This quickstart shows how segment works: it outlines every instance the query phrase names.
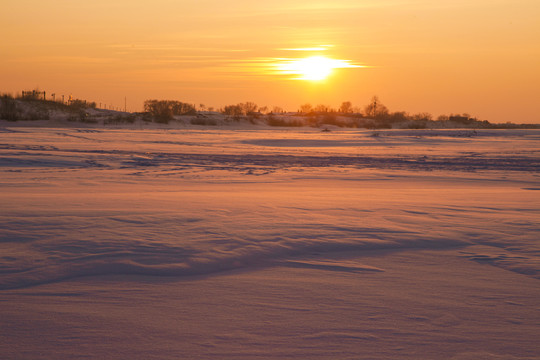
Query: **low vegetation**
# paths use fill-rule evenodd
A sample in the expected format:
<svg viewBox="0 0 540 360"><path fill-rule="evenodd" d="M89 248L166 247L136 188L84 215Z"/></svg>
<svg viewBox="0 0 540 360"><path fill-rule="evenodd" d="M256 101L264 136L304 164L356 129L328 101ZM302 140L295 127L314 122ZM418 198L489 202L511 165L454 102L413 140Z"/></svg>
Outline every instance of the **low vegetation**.
<svg viewBox="0 0 540 360"><path fill-rule="evenodd" d="M95 109L97 105L93 102L88 102L84 100L70 99L66 102L62 102L53 100L47 100L45 92L36 90L30 91L23 91L21 95L16 97L9 94L4 94L0 95L0 119L9 121L28 120L32 121L37 120L48 120L55 112L67 114L68 121L83 121L87 120L87 116L86 109Z"/></svg>
<svg viewBox="0 0 540 360"><path fill-rule="evenodd" d="M16 97L9 94L0 95L0 119L9 121L30 120L46 120L59 117L71 122L110 125L132 124L139 121L167 124L171 122L203 126L214 126L240 122L279 127L300 127L305 126L326 128L330 126L351 128L384 129L477 128L499 129L540 128L540 125L530 124L515 124L510 122L503 124L493 124L486 120L480 120L467 114L457 114L441 115L435 119L428 113L409 114L403 111L392 112L375 96L364 107L356 107L349 101L343 102L337 109L323 104L313 105L308 103L302 104L296 112L286 112L280 107L260 107L252 102L247 102L229 105L215 111L201 103L198 108L194 104L173 100L145 100L143 113L131 113L96 108L96 103L71 98L66 102L53 100L47 100L44 92L33 90L24 92Z"/></svg>
<svg viewBox="0 0 540 360"><path fill-rule="evenodd" d="M196 115L197 113L195 106L190 104L172 100L146 100L144 104L144 110L146 114L150 116L150 118L159 123L167 123L172 120L174 116L189 115Z"/></svg>

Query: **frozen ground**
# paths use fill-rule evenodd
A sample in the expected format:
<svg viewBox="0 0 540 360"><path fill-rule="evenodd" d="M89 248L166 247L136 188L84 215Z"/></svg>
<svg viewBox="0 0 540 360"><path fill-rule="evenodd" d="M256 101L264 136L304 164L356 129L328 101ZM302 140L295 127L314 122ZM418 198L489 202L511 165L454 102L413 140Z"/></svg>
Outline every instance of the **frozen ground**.
<svg viewBox="0 0 540 360"><path fill-rule="evenodd" d="M306 359L540 359L540 135L540 131L404 130L382 131L338 130L324 133L314 129L267 130L186 129L166 130L31 128L0 128L0 320L0 357L9 359L136 358L176 359L181 358L222 359L283 358Z"/></svg>

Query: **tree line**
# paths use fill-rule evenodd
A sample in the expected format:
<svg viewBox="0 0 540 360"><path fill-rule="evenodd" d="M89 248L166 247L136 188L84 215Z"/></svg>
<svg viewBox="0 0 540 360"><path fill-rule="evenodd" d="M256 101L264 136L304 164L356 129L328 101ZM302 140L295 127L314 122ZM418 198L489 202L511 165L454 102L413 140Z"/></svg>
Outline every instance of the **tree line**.
<svg viewBox="0 0 540 360"><path fill-rule="evenodd" d="M297 111L292 113L287 113L280 107L270 108L266 106L261 107L253 102L245 102L225 106L215 111L226 116L225 121L239 121L244 120L254 123L258 122L273 126L310 126L333 125L341 127L346 127L376 129L387 129L397 127L418 129L432 127L440 127L444 124L449 126L482 127L494 127L487 120L481 121L467 114L459 114L441 115L435 121L431 114L425 112L412 114L402 111L391 112L380 100L377 96L373 96L368 104L362 107L354 107L350 101L345 101L337 109L321 104L314 106L308 103L301 105ZM173 120L175 116L190 115L197 117L191 120L191 124L204 125L217 125L216 121L208 118L208 112L214 112L212 108L208 108L203 104L199 104L199 109L193 104L170 100L147 100L144 104L144 111L145 120L166 123Z"/></svg>
<svg viewBox="0 0 540 360"><path fill-rule="evenodd" d="M402 111L391 111L374 95L368 104L358 108L349 101L342 102L337 109L323 104L313 105L308 103L300 105L296 112L286 112L280 107L259 106L253 102L245 102L225 106L216 110L203 104L197 105L175 100L145 100L143 112L117 115L107 123L115 124L125 122L133 123L137 118L147 122L168 123L179 116L191 116L190 123L197 125L216 125L223 122L213 115L217 113L224 115L224 122L245 121L273 126L313 126L332 125L342 127L375 129L408 128L415 129L445 127L509 128L539 127L531 124L517 125L509 122L505 124L492 124L485 120L480 120L467 114L457 114L441 115L434 119L432 115L425 112L412 114ZM23 120L47 120L51 110L64 110L70 114L71 121L93 122L86 109L95 108L97 103L70 99L67 104L45 99L45 92L27 91L22 96L14 97L8 94L0 95L0 119L12 121ZM33 106L21 107L20 102L28 102Z"/></svg>

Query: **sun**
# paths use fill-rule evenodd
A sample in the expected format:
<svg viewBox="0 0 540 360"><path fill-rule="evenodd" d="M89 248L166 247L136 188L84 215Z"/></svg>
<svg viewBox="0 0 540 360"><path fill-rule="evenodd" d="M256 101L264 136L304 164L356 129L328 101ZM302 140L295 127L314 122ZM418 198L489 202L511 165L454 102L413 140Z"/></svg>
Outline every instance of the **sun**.
<svg viewBox="0 0 540 360"><path fill-rule="evenodd" d="M322 81L331 75L334 69L360 67L362 66L352 64L347 60L343 60L333 59L322 56L312 56L307 58L297 59L286 59L275 65L277 69L281 74L287 74L296 75L295 79L299 80L318 81Z"/></svg>
<svg viewBox="0 0 540 360"><path fill-rule="evenodd" d="M326 78L331 74L334 67L332 60L321 56L315 56L296 61L295 65L303 80L310 80L315 81L322 80Z"/></svg>

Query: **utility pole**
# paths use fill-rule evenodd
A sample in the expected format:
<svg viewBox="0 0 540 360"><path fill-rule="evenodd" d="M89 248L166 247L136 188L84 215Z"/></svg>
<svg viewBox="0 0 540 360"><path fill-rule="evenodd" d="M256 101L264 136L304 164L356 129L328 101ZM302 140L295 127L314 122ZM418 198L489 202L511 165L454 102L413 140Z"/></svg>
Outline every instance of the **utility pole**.
<svg viewBox="0 0 540 360"><path fill-rule="evenodd" d="M127 112L127 97L126 96L124 100L125 100L124 112Z"/></svg>

